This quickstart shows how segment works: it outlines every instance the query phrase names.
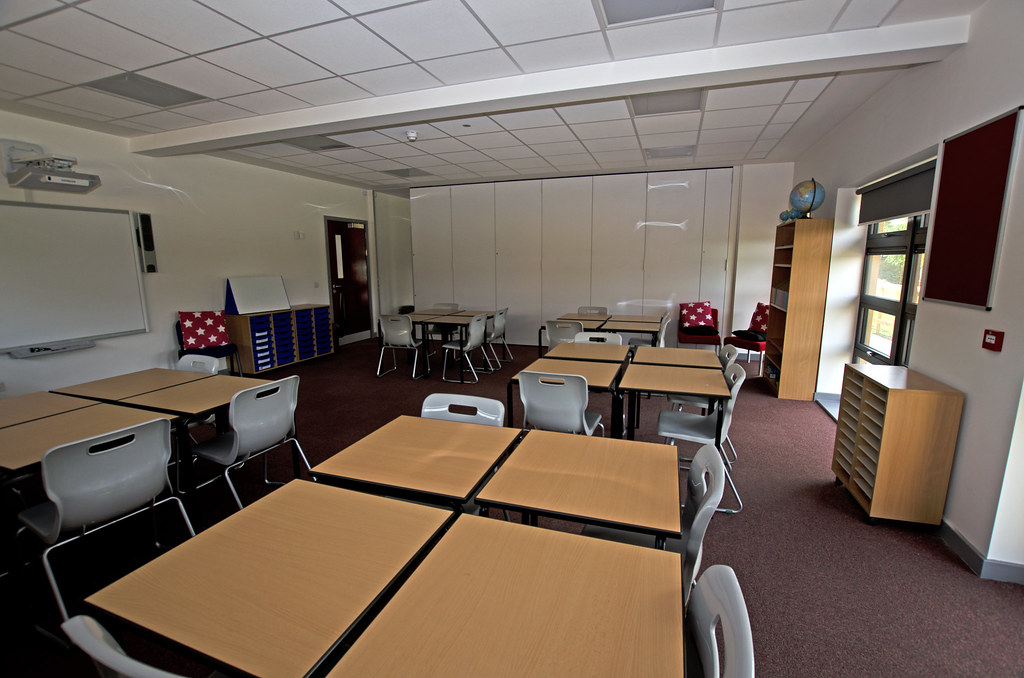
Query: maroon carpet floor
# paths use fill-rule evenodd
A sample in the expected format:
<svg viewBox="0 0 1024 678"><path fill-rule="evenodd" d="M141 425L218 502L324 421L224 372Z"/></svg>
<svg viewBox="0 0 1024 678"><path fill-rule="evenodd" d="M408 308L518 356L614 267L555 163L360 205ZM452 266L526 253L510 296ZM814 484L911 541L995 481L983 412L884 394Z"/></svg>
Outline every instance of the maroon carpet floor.
<svg viewBox="0 0 1024 678"><path fill-rule="evenodd" d="M1024 586L978 579L937 536L937 528L884 521L871 525L846 489L835 486L830 466L835 423L818 404L775 399L752 365L736 405L731 437L740 455L733 474L745 506L741 514L717 514L706 532L703 566L726 562L736 570L749 609L754 638L757 673L762 676L1024 676ZM505 400L509 377L536 357L536 346L514 346L515 362L471 385L441 383L438 356L430 380L410 380L410 367L400 354L398 371L376 379L377 344L369 341L342 348L336 355L271 373L270 377L301 375L297 420L298 438L313 465L401 414L418 414L423 397L434 391L463 392ZM38 611L53 606L44 583L37 582L16 606L5 606L6 634L0 668L1 675L95 675L87 662L36 634L26 620L47 617ZM234 510L226 488L219 482L204 488L188 507L199 530ZM210 668L195 665L130 634L125 640L130 652L188 675L204 675ZM664 398L644 399L638 439L661 442L654 429ZM237 486L247 502L270 490L260 483L260 463L239 472ZM271 475L283 480L291 476L289 454L272 452ZM609 395L593 394L590 408L602 412L606 427L611 415ZM542 528L579 531L580 525L541 519ZM736 504L727 488L724 504Z"/></svg>

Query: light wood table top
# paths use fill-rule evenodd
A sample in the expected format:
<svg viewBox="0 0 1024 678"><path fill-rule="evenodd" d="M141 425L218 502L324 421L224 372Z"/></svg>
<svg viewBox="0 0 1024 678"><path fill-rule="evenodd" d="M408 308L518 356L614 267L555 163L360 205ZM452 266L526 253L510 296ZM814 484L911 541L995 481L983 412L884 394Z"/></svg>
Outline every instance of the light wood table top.
<svg viewBox="0 0 1024 678"><path fill-rule="evenodd" d="M477 315L483 314L488 316L488 318L493 318L497 312L494 310L462 310L454 313L453 315L460 316L467 316L471 317Z"/></svg>
<svg viewBox="0 0 1024 678"><path fill-rule="evenodd" d="M586 378L589 388L609 389L613 387L621 367L620 363L579 360L570 360L551 358L539 358L525 368L525 371L543 372L565 374L577 374ZM518 374L512 377L513 382L518 383Z"/></svg>
<svg viewBox="0 0 1024 678"><path fill-rule="evenodd" d="M640 315L618 314L613 314L610 319L611 321L634 322L657 323L661 322L661 315Z"/></svg>
<svg viewBox="0 0 1024 678"><path fill-rule="evenodd" d="M631 363L627 367L619 385L620 390L670 394L682 394L716 398L729 398L731 394L721 371L702 368L669 366Z"/></svg>
<svg viewBox="0 0 1024 678"><path fill-rule="evenodd" d="M600 329L603 331L615 332L656 333L660 330L660 322L619 321L613 318L604 323Z"/></svg>
<svg viewBox="0 0 1024 678"><path fill-rule="evenodd" d="M129 397L194 381L211 378L210 374L189 371L159 368L153 368L51 390L56 393L113 401L122 400Z"/></svg>
<svg viewBox="0 0 1024 678"><path fill-rule="evenodd" d="M531 430L477 496L477 503L516 510L523 510L578 521L604 524L667 536L680 536L680 504L677 449L671 445Z"/></svg>
<svg viewBox="0 0 1024 678"><path fill-rule="evenodd" d="M273 492L86 599L92 605L235 668L260 676L301 676L311 669L335 644L452 515L449 511L297 480Z"/></svg>
<svg viewBox="0 0 1024 678"><path fill-rule="evenodd" d="M112 404L94 403L82 399L87 406L82 408L53 415L0 429L0 467L12 470L24 468L39 463L44 453L53 447L140 424L155 419L169 417L154 412Z"/></svg>
<svg viewBox="0 0 1024 678"><path fill-rule="evenodd" d="M463 514L328 675L332 678L367 678L377 676L415 676L419 678L451 678L455 676L501 678L585 676L589 678L621 678L625 676L683 676L683 626L680 558L677 554Z"/></svg>
<svg viewBox="0 0 1024 678"><path fill-rule="evenodd" d="M9 398L0 399L0 428L15 425L61 413L95 405L97 401L91 401L86 399L47 392L37 392Z"/></svg>
<svg viewBox="0 0 1024 678"><path fill-rule="evenodd" d="M595 321L600 321L602 322L608 320L611 316L608 314L591 314L567 313L562 315L558 316L557 320Z"/></svg>
<svg viewBox="0 0 1024 678"><path fill-rule="evenodd" d="M635 352L632 362L638 364L651 364L684 367L696 367L722 370L722 364L717 354L712 350L685 348L657 347L640 346Z"/></svg>
<svg viewBox="0 0 1024 678"><path fill-rule="evenodd" d="M410 317L413 322L422 322L437 318L445 317L441 314L430 312L412 312L414 313L403 314Z"/></svg>
<svg viewBox="0 0 1024 678"><path fill-rule="evenodd" d="M629 351L630 346L595 343L583 343L563 342L550 349L544 356L550 358L584 360L610 362L622 362L626 357Z"/></svg>
<svg viewBox="0 0 1024 678"><path fill-rule="evenodd" d="M359 488L384 491L393 487L429 495L436 501L468 501L476 489L521 433L516 429L402 415L314 467L311 474L330 482L332 478L355 482Z"/></svg>
<svg viewBox="0 0 1024 678"><path fill-rule="evenodd" d="M121 402L153 410L173 413L179 415L195 415L228 405L233 395L239 391L252 387L272 383L264 379L223 375L212 375L205 379L189 382L128 398L124 398Z"/></svg>

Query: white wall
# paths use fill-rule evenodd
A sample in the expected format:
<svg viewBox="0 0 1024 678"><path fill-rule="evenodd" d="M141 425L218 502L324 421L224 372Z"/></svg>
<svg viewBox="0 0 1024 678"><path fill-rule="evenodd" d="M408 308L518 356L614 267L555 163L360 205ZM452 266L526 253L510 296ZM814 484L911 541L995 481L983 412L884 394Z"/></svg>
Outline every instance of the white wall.
<svg viewBox="0 0 1024 678"><path fill-rule="evenodd" d="M383 193L374 193L374 219L376 250L376 271L378 311L382 314L396 313L400 307L413 304L412 257L410 202L409 197Z"/></svg>
<svg viewBox="0 0 1024 678"><path fill-rule="evenodd" d="M19 360L0 354L0 378L6 385L5 396L48 389L138 369L171 365L177 354L173 328L177 310L223 309L226 276L283 275L291 303L328 303L323 216L369 220L370 207L366 191L210 157L153 158L129 154L125 139L0 111L0 128L5 138L41 144L46 151L76 156L79 170L101 175L102 185L87 195L10 188L0 180L0 200L135 210L152 214L158 272L143 275L151 332L100 340L96 348ZM304 233L304 239L294 239L295 230Z"/></svg>
<svg viewBox="0 0 1024 678"><path fill-rule="evenodd" d="M1024 312L1019 291L1024 285L1024 268L1016 264L1024 255L1024 196L1018 167L1010 196L992 312L924 301L919 307L910 366L965 392L966 400L944 520L982 556L998 554L1001 561L1024 564L1024 540L1020 539L1021 513L996 511L1001 495L1015 496L1024 491L1023 446L1009 447L1019 407L1024 366L1019 357L1024 344ZM814 176L832 190L854 187L925 152L942 140L1019 106L1024 88L1024 42L1024 4L1016 0L990 0L973 14L970 42L941 62L910 69L890 82L798 160L796 176ZM982 330L987 328L1006 330L1006 339L1002 353L981 350ZM855 242L847 226L836 233L851 248Z"/></svg>

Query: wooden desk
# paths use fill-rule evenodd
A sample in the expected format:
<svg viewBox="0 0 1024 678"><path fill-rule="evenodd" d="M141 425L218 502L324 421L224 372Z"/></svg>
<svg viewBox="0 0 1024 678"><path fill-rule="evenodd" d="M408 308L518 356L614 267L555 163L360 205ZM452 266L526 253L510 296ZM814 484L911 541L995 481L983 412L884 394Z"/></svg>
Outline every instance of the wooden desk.
<svg viewBox="0 0 1024 678"><path fill-rule="evenodd" d="M680 500L678 474L678 450L671 445L531 430L501 467L477 495L477 503L482 506L524 511L524 523L535 524L539 515L629 530L655 536L655 546L663 548L666 537L680 537Z"/></svg>
<svg viewBox="0 0 1024 678"><path fill-rule="evenodd" d="M37 392L9 398L0 399L0 428L15 425L61 413L95 405L96 401L90 401L85 399L46 392Z"/></svg>
<svg viewBox="0 0 1024 678"><path fill-rule="evenodd" d="M612 317L608 314L591 314L567 313L562 315L558 316L557 320L588 321L603 322Z"/></svg>
<svg viewBox="0 0 1024 678"><path fill-rule="evenodd" d="M461 316L465 316L472 317L476 315L483 314L487 315L488 318L493 318L497 312L494 310L459 310L450 315Z"/></svg>
<svg viewBox="0 0 1024 678"><path fill-rule="evenodd" d="M721 402L732 397L722 371L702 368L682 367L631 363L627 366L619 385L619 390L629 395L627 423L627 438L633 440L639 414L638 393L647 393L694 395L711 400L718 409L718 417L716 435L716 444L720 444L722 420Z"/></svg>
<svg viewBox="0 0 1024 678"><path fill-rule="evenodd" d="M55 393L90 398L103 401L118 401L134 396L194 381L207 379L214 375L190 371L158 368L153 368L51 390Z"/></svg>
<svg viewBox="0 0 1024 678"><path fill-rule="evenodd" d="M604 323L599 329L604 332L621 332L646 334L650 334L652 338L656 336L660 330L660 322L619 321L613 318Z"/></svg>
<svg viewBox="0 0 1024 678"><path fill-rule="evenodd" d="M438 535L453 514L446 510L354 492L296 479L86 599L91 605L231 667L258 676L302 676L342 643L349 629L363 617Z"/></svg>
<svg viewBox="0 0 1024 678"><path fill-rule="evenodd" d="M621 678L625 676L683 676L683 624L680 555L463 514L329 674L330 678L365 678L369 676L415 676L419 678L451 678L455 676L501 678L584 676L591 678Z"/></svg>
<svg viewBox="0 0 1024 678"><path fill-rule="evenodd" d="M577 343L563 342L548 351L545 357L554 359L583 360L620 363L626 359L629 353L630 346L593 343Z"/></svg>
<svg viewBox="0 0 1024 678"><path fill-rule="evenodd" d="M639 315L617 314L613 314L610 319L612 322L630 322L661 323L661 315Z"/></svg>
<svg viewBox="0 0 1024 678"><path fill-rule="evenodd" d="M23 469L39 463L44 453L53 447L143 423L158 418L172 418L153 412L112 404L103 404L76 398L86 405L81 408L25 422L0 429L0 467L10 470Z"/></svg>
<svg viewBox="0 0 1024 678"><path fill-rule="evenodd" d="M639 364L651 364L684 367L696 367L722 370L722 364L717 354L711 350L684 348L657 347L641 346L635 352L632 362Z"/></svg>
<svg viewBox="0 0 1024 678"><path fill-rule="evenodd" d="M526 367L524 371L532 371L565 374L575 374L583 376L587 381L589 391L602 392L610 392L612 396L612 415L610 425L610 436L615 437L622 437L622 417L623 407L622 396L617 387L619 378L623 368L623 363L617 363L581 360L569 360L550 358L540 358ZM513 386L518 386L518 373L510 379L507 387L506 426L514 426L514 413Z"/></svg>
<svg viewBox="0 0 1024 678"><path fill-rule="evenodd" d="M508 453L521 434L521 430L402 415L314 467L311 472L318 480L354 489L438 504L446 504L458 509L471 498L493 469Z"/></svg>

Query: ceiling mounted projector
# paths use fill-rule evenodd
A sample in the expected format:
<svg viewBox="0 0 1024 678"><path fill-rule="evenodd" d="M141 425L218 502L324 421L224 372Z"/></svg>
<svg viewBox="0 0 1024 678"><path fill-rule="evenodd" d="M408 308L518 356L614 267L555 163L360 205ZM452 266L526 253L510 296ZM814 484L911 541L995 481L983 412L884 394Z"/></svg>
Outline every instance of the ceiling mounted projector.
<svg viewBox="0 0 1024 678"><path fill-rule="evenodd" d="M99 176L71 171L77 161L75 157L52 154L44 154L42 147L30 143L8 140L0 140L3 155L4 171L10 186L25 189L36 189L80 193L84 193L94 190L101 182Z"/></svg>

